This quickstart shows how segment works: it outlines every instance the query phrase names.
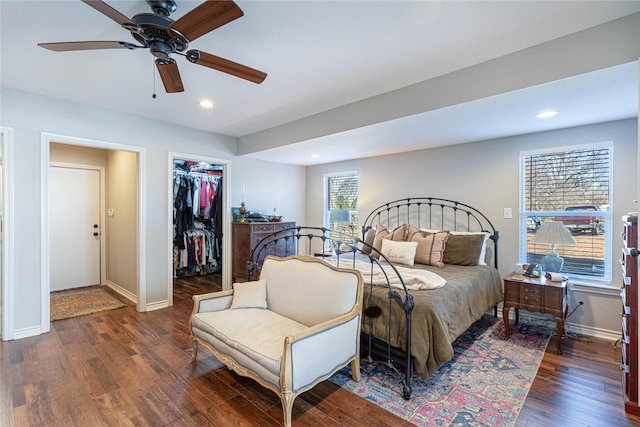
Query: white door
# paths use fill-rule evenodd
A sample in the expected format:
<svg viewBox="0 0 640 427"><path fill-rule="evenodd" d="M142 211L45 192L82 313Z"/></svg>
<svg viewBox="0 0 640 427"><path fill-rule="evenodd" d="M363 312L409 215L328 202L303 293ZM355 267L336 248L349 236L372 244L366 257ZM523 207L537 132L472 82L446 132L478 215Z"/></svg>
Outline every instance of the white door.
<svg viewBox="0 0 640 427"><path fill-rule="evenodd" d="M100 170L51 166L49 173L50 232L50 290L54 291L100 284L101 280L100 267L100 256L102 228L100 222Z"/></svg>

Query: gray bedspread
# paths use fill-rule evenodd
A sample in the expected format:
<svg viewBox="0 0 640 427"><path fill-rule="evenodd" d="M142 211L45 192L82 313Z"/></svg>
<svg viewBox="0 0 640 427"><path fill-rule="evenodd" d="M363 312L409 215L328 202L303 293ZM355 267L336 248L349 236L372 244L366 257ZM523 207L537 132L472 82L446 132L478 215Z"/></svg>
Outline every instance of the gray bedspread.
<svg viewBox="0 0 640 427"><path fill-rule="evenodd" d="M410 291L414 298L414 309L412 313L411 355L414 359L414 368L421 378L425 379L429 377L445 362L453 357L453 341L464 332L489 309L503 300L503 291L502 280L497 270L491 266L468 266L446 265L442 268L416 264L414 268L423 268L434 272L447 280L446 286L437 289ZM391 305L392 318L389 323L389 306L388 289L380 286L365 285L364 308L377 305L382 311L382 315L374 319L363 317L363 333L369 333L371 321L373 336L406 351L406 323L404 313L394 300ZM349 262L341 263L341 267L349 267ZM366 274L363 274L365 283L367 283Z"/></svg>

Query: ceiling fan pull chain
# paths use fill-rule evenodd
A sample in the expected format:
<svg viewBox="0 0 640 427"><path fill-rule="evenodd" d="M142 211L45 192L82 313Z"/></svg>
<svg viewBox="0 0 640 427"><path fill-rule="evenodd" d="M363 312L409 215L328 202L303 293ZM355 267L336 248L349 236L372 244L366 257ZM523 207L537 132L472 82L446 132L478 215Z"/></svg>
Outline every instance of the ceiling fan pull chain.
<svg viewBox="0 0 640 427"><path fill-rule="evenodd" d="M156 79L155 62L152 67L153 79L153 93L152 98L155 99L156 99L157 95L156 94Z"/></svg>

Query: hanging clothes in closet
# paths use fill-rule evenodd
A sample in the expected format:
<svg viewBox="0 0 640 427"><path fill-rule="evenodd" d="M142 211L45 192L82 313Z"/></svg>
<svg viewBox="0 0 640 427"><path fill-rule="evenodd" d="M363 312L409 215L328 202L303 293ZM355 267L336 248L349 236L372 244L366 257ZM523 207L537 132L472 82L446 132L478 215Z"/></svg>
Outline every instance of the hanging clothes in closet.
<svg viewBox="0 0 640 427"><path fill-rule="evenodd" d="M181 277L214 273L220 270L222 264L221 260L222 252L222 172L218 170L207 170L201 173L202 167L194 167L195 162L183 162L175 165L173 185L174 207L174 277Z"/></svg>

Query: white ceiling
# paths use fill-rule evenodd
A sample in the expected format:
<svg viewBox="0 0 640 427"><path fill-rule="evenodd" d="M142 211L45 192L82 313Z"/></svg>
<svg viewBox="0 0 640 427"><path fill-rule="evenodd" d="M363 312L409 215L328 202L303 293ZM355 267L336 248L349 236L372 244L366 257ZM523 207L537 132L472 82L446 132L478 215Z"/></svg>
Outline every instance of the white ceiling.
<svg viewBox="0 0 640 427"><path fill-rule="evenodd" d="M194 41L189 47L212 53L268 73L261 86L176 58L186 92L167 95L153 65L153 58L147 50L110 50L55 53L41 48L36 43L89 40L113 40L133 42L131 35L109 19L80 1L0 1L0 85L5 87L173 123L201 130L239 137L255 133L461 69L640 11L639 1L372 1L236 1L246 15ZM417 115L250 154L248 157L297 164L312 164L452 144L638 116L637 62ZM150 10L144 1L105 1L128 17ZM547 106L560 110L562 114L546 121L532 120L532 114ZM177 19L202 1L177 0L179 10L170 17ZM202 98L213 99L215 108L202 111L195 103ZM318 160L308 157L313 151L322 155Z"/></svg>

